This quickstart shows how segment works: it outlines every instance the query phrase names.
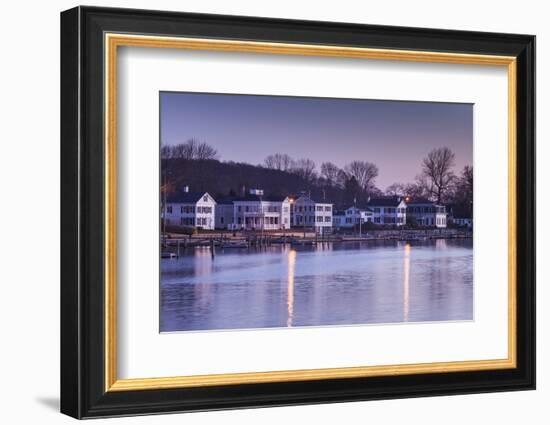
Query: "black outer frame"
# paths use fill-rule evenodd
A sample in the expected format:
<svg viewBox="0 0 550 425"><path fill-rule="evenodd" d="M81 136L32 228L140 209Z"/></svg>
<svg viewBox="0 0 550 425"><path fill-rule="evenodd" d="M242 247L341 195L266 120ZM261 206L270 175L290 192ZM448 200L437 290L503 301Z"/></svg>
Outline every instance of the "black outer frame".
<svg viewBox="0 0 550 425"><path fill-rule="evenodd" d="M61 345L61 413L80 418L302 404L535 389L535 36L305 21L108 8L78 7L61 13ZM517 325L517 368L508 370L421 374L416 375L237 385L197 388L115 392L104 392L104 149L103 145L104 79L104 53L103 36L105 32L112 32L344 46L513 56L517 57Z"/></svg>

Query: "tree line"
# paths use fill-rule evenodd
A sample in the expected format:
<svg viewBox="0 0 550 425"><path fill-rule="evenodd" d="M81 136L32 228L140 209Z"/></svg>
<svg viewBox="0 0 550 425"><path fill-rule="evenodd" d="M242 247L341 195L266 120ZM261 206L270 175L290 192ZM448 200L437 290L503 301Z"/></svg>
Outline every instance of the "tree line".
<svg viewBox="0 0 550 425"><path fill-rule="evenodd" d="M415 198L424 198L438 203L459 204L471 210L473 199L473 167L465 166L459 174L455 173L455 154L447 147L432 149L420 163L420 171L412 183L395 182L383 191L376 186L376 179L380 173L376 163L364 160L353 160L341 168L329 161L321 163L319 169L314 161L308 158L294 158L284 153L276 153L266 156L262 164L255 165L220 161L217 150L212 146L195 138L181 144L161 147L161 156L164 171L169 170L167 189L177 187L178 181L184 180L198 190L206 190L217 196L240 194L244 188L259 187L272 194L297 194L307 192L319 199L326 199L340 207L366 203L369 197L388 196L399 196ZM226 164L224 168L214 163Z"/></svg>

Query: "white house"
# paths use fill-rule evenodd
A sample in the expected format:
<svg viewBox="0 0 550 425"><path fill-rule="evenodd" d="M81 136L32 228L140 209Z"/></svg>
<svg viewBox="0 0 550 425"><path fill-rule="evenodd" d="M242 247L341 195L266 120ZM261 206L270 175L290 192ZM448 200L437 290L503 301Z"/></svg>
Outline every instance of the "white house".
<svg viewBox="0 0 550 425"><path fill-rule="evenodd" d="M407 203L407 219L413 219L420 226L427 226L439 228L447 228L447 215L445 206L437 204L426 199L414 199Z"/></svg>
<svg viewBox="0 0 550 425"><path fill-rule="evenodd" d="M167 198L163 216L167 225L171 225L200 228L212 230L215 226L215 217L216 201L206 192L189 192L186 186L182 191L170 194Z"/></svg>
<svg viewBox="0 0 550 425"><path fill-rule="evenodd" d="M471 217L454 217L452 222L458 226L465 227L469 229L471 229L473 226L473 221Z"/></svg>
<svg viewBox="0 0 550 425"><path fill-rule="evenodd" d="M316 202L306 195L302 195L292 203L292 225L298 227L313 227L317 233L324 234L332 229L333 221L333 203L322 203Z"/></svg>
<svg viewBox="0 0 550 425"><path fill-rule="evenodd" d="M458 205L448 205L447 210L448 215L447 220L448 223L452 222L454 224L461 227L465 227L470 229L473 227L472 208L464 205Z"/></svg>
<svg viewBox="0 0 550 425"><path fill-rule="evenodd" d="M373 222L373 211L370 207L361 208L354 206L345 210L346 216L351 218L352 225L364 224L368 222Z"/></svg>
<svg viewBox="0 0 550 425"><path fill-rule="evenodd" d="M215 211L215 225L216 229L227 229L231 230L236 229L234 221L234 207L232 198L218 201Z"/></svg>
<svg viewBox="0 0 550 425"><path fill-rule="evenodd" d="M407 206L403 198L396 196L386 197L369 199L367 206L372 210L372 218L374 224L387 225L404 226L406 222Z"/></svg>
<svg viewBox="0 0 550 425"><path fill-rule="evenodd" d="M263 191L256 189L252 189L248 195L242 198L238 198L232 201L233 210L232 219L232 223L225 225L221 225L222 217L228 217L228 213L225 209L219 215L218 223L220 227L236 229L262 230L281 230L290 228L290 199L287 197L274 197L264 196Z"/></svg>
<svg viewBox="0 0 550 425"><path fill-rule="evenodd" d="M341 211L337 212L334 212L332 217L333 223L333 227L341 229L342 228L350 228L354 226L353 222L353 218L349 216L347 216L345 211Z"/></svg>

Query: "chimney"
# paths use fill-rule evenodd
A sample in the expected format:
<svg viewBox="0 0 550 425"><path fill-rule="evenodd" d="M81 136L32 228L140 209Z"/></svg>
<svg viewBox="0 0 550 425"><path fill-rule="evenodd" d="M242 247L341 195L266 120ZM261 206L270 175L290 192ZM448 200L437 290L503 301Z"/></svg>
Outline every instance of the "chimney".
<svg viewBox="0 0 550 425"><path fill-rule="evenodd" d="M187 185L183 186L183 191L184 193L188 193L189 191L189 187L190 186Z"/></svg>

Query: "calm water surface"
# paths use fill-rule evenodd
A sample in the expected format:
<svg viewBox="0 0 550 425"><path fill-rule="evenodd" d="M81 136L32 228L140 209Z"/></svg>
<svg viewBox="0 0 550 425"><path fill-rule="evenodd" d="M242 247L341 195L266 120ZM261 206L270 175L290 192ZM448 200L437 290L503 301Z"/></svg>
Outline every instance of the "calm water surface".
<svg viewBox="0 0 550 425"><path fill-rule="evenodd" d="M461 240L440 240L421 242L369 242L319 245L312 247L295 247L277 245L262 249L217 249L213 259L209 248L194 248L178 259L161 259L160 331L164 332L177 331L335 325L455 320L471 320L473 316L473 259L472 240Z"/></svg>

